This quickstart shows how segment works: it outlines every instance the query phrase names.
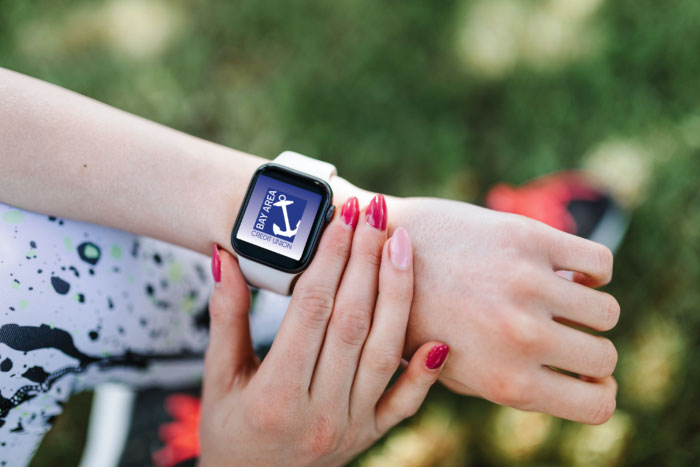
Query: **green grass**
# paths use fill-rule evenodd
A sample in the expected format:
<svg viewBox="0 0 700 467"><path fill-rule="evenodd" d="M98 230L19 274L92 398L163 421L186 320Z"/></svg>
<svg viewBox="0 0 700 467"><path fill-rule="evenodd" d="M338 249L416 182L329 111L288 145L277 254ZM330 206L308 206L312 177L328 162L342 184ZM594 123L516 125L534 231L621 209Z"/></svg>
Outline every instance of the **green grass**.
<svg viewBox="0 0 700 467"><path fill-rule="evenodd" d="M401 195L426 194L478 201L495 182L519 183L553 170L590 165L592 153L609 151L611 160L618 156L609 144L619 142L636 149L632 172L603 164L605 175L619 186L639 186L643 193L631 195L631 226L615 261L615 280L607 289L619 299L623 312L619 327L611 333L621 352L619 410L628 417L618 458L623 464L690 465L700 457L699 375L700 345L700 189L700 4L693 0L658 2L647 0L606 1L587 17L564 25L574 38L570 50L556 50L549 58L520 36L506 70L486 77L459 46L465 28L484 23L472 22L475 2L345 0L283 1L226 0L157 2L154 18L169 17L172 27L161 48L144 55L119 41L125 32L104 33L113 18L136 2L51 1L4 0L0 5L0 65L49 81L158 122L239 149L271 157L283 149L292 148L334 162L344 176L363 187ZM407 431L430 428L430 414L449 408L458 438L450 452L477 464L510 462L498 433L498 411L490 404L435 390L423 420L407 425ZM573 424L554 422L541 446L523 455L531 463L584 463L588 451L571 448L572 439L587 439ZM521 1L514 28L549 10L548 1ZM80 451L78 441L72 443L76 457Z"/></svg>

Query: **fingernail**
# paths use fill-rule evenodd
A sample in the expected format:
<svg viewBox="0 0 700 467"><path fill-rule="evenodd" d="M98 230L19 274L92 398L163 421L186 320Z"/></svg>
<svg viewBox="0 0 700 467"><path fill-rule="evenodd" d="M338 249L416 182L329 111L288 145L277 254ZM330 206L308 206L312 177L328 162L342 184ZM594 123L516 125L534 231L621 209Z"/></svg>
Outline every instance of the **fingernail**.
<svg viewBox="0 0 700 467"><path fill-rule="evenodd" d="M554 273L561 277L570 281L573 281L574 276L574 272L573 271L559 270Z"/></svg>
<svg viewBox="0 0 700 467"><path fill-rule="evenodd" d="M356 226L359 216L359 208L358 199L355 197L350 197L345 203L342 207L341 212L341 216L343 220L346 225L352 228Z"/></svg>
<svg viewBox="0 0 700 467"><path fill-rule="evenodd" d="M395 267L399 269L404 270L408 268L411 262L412 255L410 238L406 230L400 227L395 230L391 238L389 246L390 259Z"/></svg>
<svg viewBox="0 0 700 467"><path fill-rule="evenodd" d="M444 363L449 352L449 346L445 344L441 344L436 346L431 349L427 356L425 364L427 368L433 370L439 368Z"/></svg>
<svg viewBox="0 0 700 467"><path fill-rule="evenodd" d="M371 226L382 231L386 230L387 224L387 207L385 199L383 195L379 194L373 197L366 211L366 222Z"/></svg>
<svg viewBox="0 0 700 467"><path fill-rule="evenodd" d="M212 273L215 283L221 283L221 258L219 252L218 245L214 244L213 248L211 269L212 267Z"/></svg>

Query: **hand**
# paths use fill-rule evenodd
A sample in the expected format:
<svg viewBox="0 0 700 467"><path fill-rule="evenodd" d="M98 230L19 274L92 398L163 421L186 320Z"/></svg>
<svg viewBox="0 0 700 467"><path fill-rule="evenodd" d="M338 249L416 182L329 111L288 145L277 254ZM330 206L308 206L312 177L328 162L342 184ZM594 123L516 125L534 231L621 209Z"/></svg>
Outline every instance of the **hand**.
<svg viewBox="0 0 700 467"><path fill-rule="evenodd" d="M616 325L620 310L617 301L608 294L589 288L609 283L612 273L612 254L605 246L553 229L524 217L497 212L460 202L432 199L391 199L392 216L411 233L415 251L415 289L406 347L408 353L428 338L440 338L451 346L454 354L441 377L443 383L457 392L480 396L497 403L527 410L534 410L585 423L596 424L605 422L615 410L616 383L611 376L618 360L612 341L566 326L571 323L601 331L609 330ZM573 283L554 273L558 270L576 271ZM582 375L576 378L551 370L548 365Z"/></svg>
<svg viewBox="0 0 700 467"><path fill-rule="evenodd" d="M392 426L415 412L438 377L449 348L436 340L420 346L395 384L386 391L386 387L400 363L413 291L412 246L405 230L397 229L390 240L386 240L386 207L379 196L367 215L360 216L356 198L346 203L342 213L326 229L314 261L298 282L280 330L265 360L260 364L253 353L248 322L249 292L233 257L222 250L220 254L220 279L210 299L211 326L209 347L206 355L200 431L202 448L201 465L267 465L335 465L345 463L376 440ZM352 235L359 216L361 221Z"/></svg>

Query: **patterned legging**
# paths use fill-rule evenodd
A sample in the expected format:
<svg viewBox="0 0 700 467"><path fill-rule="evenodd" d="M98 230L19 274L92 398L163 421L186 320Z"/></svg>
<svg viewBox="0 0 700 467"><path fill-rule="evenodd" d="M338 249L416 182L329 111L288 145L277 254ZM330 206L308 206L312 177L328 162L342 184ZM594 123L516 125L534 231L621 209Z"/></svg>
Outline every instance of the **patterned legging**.
<svg viewBox="0 0 700 467"><path fill-rule="evenodd" d="M108 381L125 383L137 387L186 385L201 379L203 353L208 341L208 297L211 285L209 257L155 240L100 226L23 211L0 203L0 465L24 465L28 462L70 395ZM286 299L275 295L259 293L254 301L251 323L255 345L267 345L274 335L286 306Z"/></svg>

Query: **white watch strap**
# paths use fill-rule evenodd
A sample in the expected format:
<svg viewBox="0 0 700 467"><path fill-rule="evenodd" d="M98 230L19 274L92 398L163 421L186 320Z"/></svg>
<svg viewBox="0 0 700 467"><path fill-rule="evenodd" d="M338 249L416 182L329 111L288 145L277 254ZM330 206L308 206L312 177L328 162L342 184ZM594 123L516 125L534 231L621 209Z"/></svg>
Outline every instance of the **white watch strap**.
<svg viewBox="0 0 700 467"><path fill-rule="evenodd" d="M269 290L282 295L290 295L297 277L302 273L287 273L243 257L239 255L238 260L241 271L249 284L255 287ZM290 151L285 151L275 158L273 162L316 177L329 182L331 177L337 173L335 165L321 161Z"/></svg>
<svg viewBox="0 0 700 467"><path fill-rule="evenodd" d="M301 273L287 273L270 267L243 257L239 255L238 258L239 266L246 280L251 286L268 290L283 295L290 295L296 278Z"/></svg>
<svg viewBox="0 0 700 467"><path fill-rule="evenodd" d="M273 161L274 163L288 167L298 171L312 175L328 182L332 176L337 174L336 167L332 164L311 158L307 156L291 151L286 151L277 156Z"/></svg>

